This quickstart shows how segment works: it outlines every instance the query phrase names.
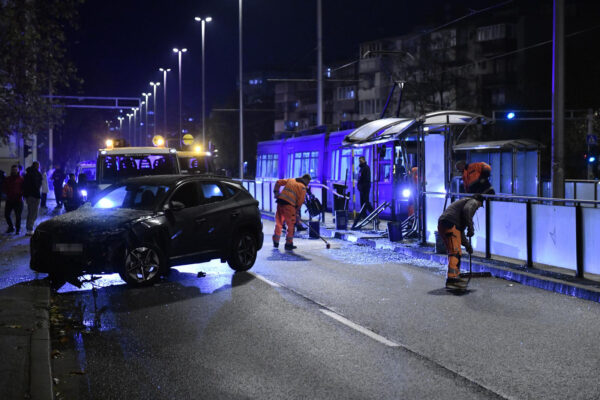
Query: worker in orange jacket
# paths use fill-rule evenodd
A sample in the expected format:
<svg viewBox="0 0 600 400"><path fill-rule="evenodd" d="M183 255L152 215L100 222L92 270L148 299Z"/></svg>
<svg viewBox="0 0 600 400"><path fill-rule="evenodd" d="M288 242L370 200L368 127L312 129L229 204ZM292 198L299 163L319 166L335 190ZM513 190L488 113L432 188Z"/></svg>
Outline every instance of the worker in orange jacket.
<svg viewBox="0 0 600 400"><path fill-rule="evenodd" d="M273 237L273 247L278 248L284 222L287 224L285 250L292 250L296 248L293 244L293 238L297 212L305 201L307 187L311 179L310 174L306 174L299 178L281 179L277 181L273 190L277 204L277 209L275 219L275 229ZM283 185L283 190L279 191Z"/></svg>
<svg viewBox="0 0 600 400"><path fill-rule="evenodd" d="M466 193L481 193L492 194L490 190L494 191L489 180L491 173L491 168L487 163L483 162L468 163L464 160L459 160L455 165L456 169L462 174L464 188Z"/></svg>
<svg viewBox="0 0 600 400"><path fill-rule="evenodd" d="M446 288L452 290L462 290L466 289L467 280L460 278L461 252L461 245L463 245L469 254L472 254L473 250L469 240L466 238L474 236L473 217L478 208L483 207L483 198L479 193L472 196L474 197L464 198L454 202L447 208L439 218L438 223L438 232L442 239L446 248L448 256L448 267L446 284ZM464 232L467 229L466 237Z"/></svg>

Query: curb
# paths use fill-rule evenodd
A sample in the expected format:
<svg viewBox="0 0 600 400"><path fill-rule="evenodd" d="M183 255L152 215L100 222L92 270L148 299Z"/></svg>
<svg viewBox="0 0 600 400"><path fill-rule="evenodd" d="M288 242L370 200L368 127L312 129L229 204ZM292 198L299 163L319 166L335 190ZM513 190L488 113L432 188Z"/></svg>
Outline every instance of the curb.
<svg viewBox="0 0 600 400"><path fill-rule="evenodd" d="M534 268L529 268L513 263L486 259L478 257L472 257L472 272L489 272L494 277L519 283L524 285L600 303L600 283L563 274ZM447 259L446 255L433 253L430 247L414 247L392 242L382 244L372 239L365 239L349 233L321 227L320 235L338 239L357 244L385 250L390 250L407 256L446 264ZM274 214L261 212L263 219L274 221Z"/></svg>
<svg viewBox="0 0 600 400"><path fill-rule="evenodd" d="M42 293L36 300L34 305L35 309L36 327L31 336L30 353L30 395L32 400L49 400L53 399L53 392L51 371L50 350L51 345L49 329L49 316L50 290L49 286L41 289Z"/></svg>

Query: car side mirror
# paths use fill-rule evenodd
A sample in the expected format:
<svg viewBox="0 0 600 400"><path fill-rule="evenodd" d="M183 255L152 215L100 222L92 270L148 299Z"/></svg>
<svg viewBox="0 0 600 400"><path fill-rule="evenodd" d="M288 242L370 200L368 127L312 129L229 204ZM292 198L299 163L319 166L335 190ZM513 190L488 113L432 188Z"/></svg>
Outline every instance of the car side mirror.
<svg viewBox="0 0 600 400"><path fill-rule="evenodd" d="M170 201L165 207L165 209L172 211L177 211L185 208L185 204L181 202L175 201Z"/></svg>

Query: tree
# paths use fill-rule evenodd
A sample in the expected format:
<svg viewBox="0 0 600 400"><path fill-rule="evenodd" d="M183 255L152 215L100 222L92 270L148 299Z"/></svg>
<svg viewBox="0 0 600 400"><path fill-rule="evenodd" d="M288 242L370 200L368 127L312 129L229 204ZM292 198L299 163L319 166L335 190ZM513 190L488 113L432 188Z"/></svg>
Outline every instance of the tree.
<svg viewBox="0 0 600 400"><path fill-rule="evenodd" d="M66 29L75 28L78 14L78 6L84 0L0 0L0 137L5 143L11 134L18 132L24 137L48 128L49 124L60 123L62 112L57 108L53 108L51 100L43 96L62 91L79 82L76 76L76 68L66 58Z"/></svg>

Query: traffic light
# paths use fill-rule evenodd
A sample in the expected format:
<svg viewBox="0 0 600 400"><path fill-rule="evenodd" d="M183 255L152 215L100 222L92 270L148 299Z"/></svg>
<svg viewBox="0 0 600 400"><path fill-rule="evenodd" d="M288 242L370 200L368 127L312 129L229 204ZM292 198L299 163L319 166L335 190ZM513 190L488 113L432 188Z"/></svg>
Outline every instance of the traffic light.
<svg viewBox="0 0 600 400"><path fill-rule="evenodd" d="M27 158L30 154L31 156L32 151L31 146L26 144L24 144L23 148L24 154L24 158Z"/></svg>

